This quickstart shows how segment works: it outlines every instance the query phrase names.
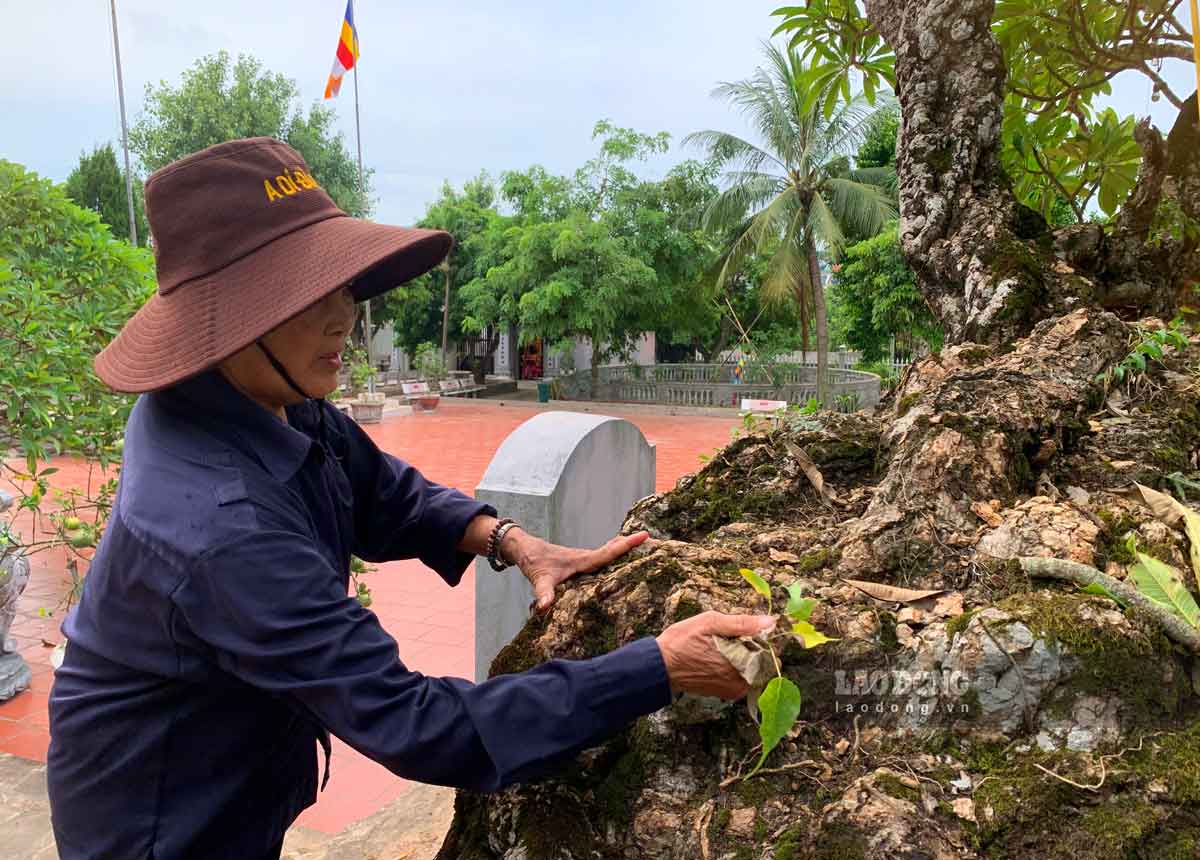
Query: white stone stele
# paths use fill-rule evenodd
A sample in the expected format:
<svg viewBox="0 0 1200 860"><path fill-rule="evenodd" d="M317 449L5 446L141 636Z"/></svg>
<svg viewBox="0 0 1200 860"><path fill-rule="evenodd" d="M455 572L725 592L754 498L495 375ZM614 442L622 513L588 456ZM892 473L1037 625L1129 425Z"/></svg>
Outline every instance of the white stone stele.
<svg viewBox="0 0 1200 860"><path fill-rule="evenodd" d="M631 505L654 492L657 454L634 423L618 418L573 412L547 411L529 419L512 432L497 450L474 496L494 506L502 517L514 518L531 533L558 545L593 549L616 535ZM475 592L476 598L475 679L485 680L494 657L520 631L528 619L533 598L532 588L515 566L497 574L482 556L476 563Z"/></svg>

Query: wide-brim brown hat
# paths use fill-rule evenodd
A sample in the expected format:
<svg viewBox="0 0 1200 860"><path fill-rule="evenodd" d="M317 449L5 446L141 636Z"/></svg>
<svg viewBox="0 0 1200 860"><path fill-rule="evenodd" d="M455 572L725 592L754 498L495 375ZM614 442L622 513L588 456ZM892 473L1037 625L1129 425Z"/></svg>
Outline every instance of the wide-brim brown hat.
<svg viewBox="0 0 1200 860"><path fill-rule="evenodd" d="M439 264L452 248L452 236L443 231L387 226L348 216L332 202L295 149L267 137L222 143L181 159L152 174L145 184L145 202L156 254L157 291L93 362L98 376L116 391L138 393L167 387L216 365L343 286L350 285L356 299L363 302L422 274Z"/></svg>

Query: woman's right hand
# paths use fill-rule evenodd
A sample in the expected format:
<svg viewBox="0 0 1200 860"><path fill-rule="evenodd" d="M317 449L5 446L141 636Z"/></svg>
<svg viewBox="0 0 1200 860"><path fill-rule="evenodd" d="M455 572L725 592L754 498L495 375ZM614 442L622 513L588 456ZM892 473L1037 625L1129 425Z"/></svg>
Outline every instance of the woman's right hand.
<svg viewBox="0 0 1200 860"><path fill-rule="evenodd" d="M717 649L711 637L718 636L732 639L742 636L754 636L771 629L776 625L773 616L730 615L709 611L670 625L657 639L667 670L673 693L685 692L701 696L714 696L729 700L741 699L748 691L748 685L739 673Z"/></svg>

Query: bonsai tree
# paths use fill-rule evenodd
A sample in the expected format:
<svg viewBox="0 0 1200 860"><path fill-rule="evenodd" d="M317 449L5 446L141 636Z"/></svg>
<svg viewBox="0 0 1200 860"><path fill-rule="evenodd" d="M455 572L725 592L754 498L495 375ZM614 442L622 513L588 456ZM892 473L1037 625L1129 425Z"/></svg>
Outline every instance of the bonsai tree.
<svg viewBox="0 0 1200 860"><path fill-rule="evenodd" d="M354 347L347 352L348 361L349 381L350 393L354 396L361 394L368 387L370 383L377 375L377 371L368 361L366 351L358 347Z"/></svg>
<svg viewBox="0 0 1200 860"><path fill-rule="evenodd" d="M444 357L439 349L433 343L424 342L418 345L414 358L414 365L422 379L429 382L439 382L447 376L447 372Z"/></svg>

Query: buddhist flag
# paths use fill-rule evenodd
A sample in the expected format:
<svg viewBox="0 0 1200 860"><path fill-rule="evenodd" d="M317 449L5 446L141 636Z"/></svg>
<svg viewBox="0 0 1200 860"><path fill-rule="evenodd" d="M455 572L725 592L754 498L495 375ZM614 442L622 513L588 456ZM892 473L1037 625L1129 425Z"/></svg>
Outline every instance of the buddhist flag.
<svg viewBox="0 0 1200 860"><path fill-rule="evenodd" d="M353 11L352 0L348 0L335 57L324 94L325 99L336 97L339 92L343 77L349 70L353 68L359 56L359 44L353 18Z"/></svg>

